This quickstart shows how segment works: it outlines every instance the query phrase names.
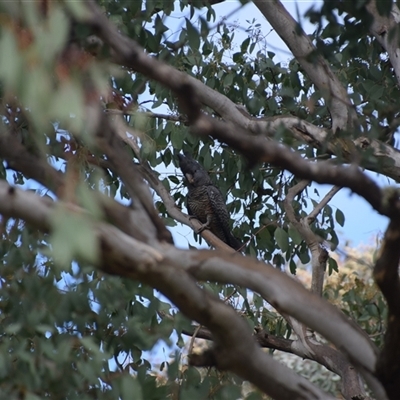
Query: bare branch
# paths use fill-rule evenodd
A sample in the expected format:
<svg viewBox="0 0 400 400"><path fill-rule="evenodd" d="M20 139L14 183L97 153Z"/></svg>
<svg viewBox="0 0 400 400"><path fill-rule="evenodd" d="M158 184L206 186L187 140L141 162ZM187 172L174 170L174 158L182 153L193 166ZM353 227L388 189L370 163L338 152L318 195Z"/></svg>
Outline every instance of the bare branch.
<svg viewBox="0 0 400 400"><path fill-rule="evenodd" d="M294 197L304 189L310 182L308 181L303 181L290 189L285 200L285 208L289 220L296 228L304 239L311 253L312 277L311 291L321 296L322 296L324 276L326 269L326 265L328 258L328 253L326 249L321 246L321 239L311 231L310 225L325 206L340 189L338 186L333 187L319 203L315 207L308 216L299 220L295 216L292 204Z"/></svg>
<svg viewBox="0 0 400 400"><path fill-rule="evenodd" d="M341 190L341 187L337 186L334 186L324 197L315 207L310 213L307 218L308 218L309 222L313 222L313 221L322 210L329 202L337 192Z"/></svg>

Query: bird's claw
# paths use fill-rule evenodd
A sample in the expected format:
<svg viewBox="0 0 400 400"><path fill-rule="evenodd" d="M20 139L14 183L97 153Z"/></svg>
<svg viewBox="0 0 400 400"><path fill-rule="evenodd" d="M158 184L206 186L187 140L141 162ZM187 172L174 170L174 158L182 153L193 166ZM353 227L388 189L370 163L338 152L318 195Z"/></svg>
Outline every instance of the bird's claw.
<svg viewBox="0 0 400 400"><path fill-rule="evenodd" d="M202 232L208 227L207 224L203 224L197 231L196 233L199 234Z"/></svg>
<svg viewBox="0 0 400 400"><path fill-rule="evenodd" d="M208 222L204 224L202 224L202 225L197 231L196 229L196 234L200 234L202 232L206 229L208 228L209 224L209 222ZM199 221L200 222L196 216L190 215L188 216L189 220L195 219Z"/></svg>

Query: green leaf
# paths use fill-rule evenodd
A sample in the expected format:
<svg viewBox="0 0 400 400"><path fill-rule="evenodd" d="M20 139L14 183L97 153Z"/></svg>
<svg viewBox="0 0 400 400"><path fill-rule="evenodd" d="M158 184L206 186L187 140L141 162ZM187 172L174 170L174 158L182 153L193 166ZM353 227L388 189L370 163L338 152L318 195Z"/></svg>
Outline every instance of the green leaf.
<svg viewBox="0 0 400 400"><path fill-rule="evenodd" d="M12 324L8 325L4 328L4 332L7 334L13 335L18 333L21 329L22 328L22 324L20 323L10 323Z"/></svg>
<svg viewBox="0 0 400 400"><path fill-rule="evenodd" d="M263 298L257 294L255 293L253 293L253 301L254 307L256 307L258 309L262 307L263 307Z"/></svg>
<svg viewBox="0 0 400 400"><path fill-rule="evenodd" d="M132 399L139 400L143 400L142 390L141 386L138 381L138 380L131 376L125 376L122 378L121 387L121 396L122 400L128 400Z"/></svg>
<svg viewBox="0 0 400 400"><path fill-rule="evenodd" d="M183 145L184 136L183 134L180 130L174 129L171 133L170 137L173 148L179 151L182 149Z"/></svg>
<svg viewBox="0 0 400 400"><path fill-rule="evenodd" d="M167 31L169 30L169 28L163 24L162 20L158 14L157 13L154 24L155 28L155 33L158 34L162 34Z"/></svg>
<svg viewBox="0 0 400 400"><path fill-rule="evenodd" d="M293 259L294 258L290 259L289 266L291 274L296 275L297 266Z"/></svg>
<svg viewBox="0 0 400 400"><path fill-rule="evenodd" d="M383 96L385 89L382 85L374 85L372 89L371 88L370 97L371 99L376 100L380 99Z"/></svg>
<svg viewBox="0 0 400 400"><path fill-rule="evenodd" d="M226 75L223 80L223 85L226 87L230 87L232 85L235 75L232 73L230 73Z"/></svg>
<svg viewBox="0 0 400 400"><path fill-rule="evenodd" d="M250 43L250 37L247 38L242 42L241 47L241 53L246 53Z"/></svg>
<svg viewBox="0 0 400 400"><path fill-rule="evenodd" d="M189 44L193 51L194 50L198 50L200 46L200 35L197 29L196 30L188 19L186 19L186 27L188 38Z"/></svg>
<svg viewBox="0 0 400 400"><path fill-rule="evenodd" d="M249 99L247 103L247 108L248 108L250 113L254 115L256 115L260 112L262 105L260 98L256 95Z"/></svg>
<svg viewBox="0 0 400 400"><path fill-rule="evenodd" d="M24 394L24 400L39 400L42 398L38 396L37 396L33 393L29 392L25 393Z"/></svg>
<svg viewBox="0 0 400 400"><path fill-rule="evenodd" d="M303 250L298 253L299 258L303 265L307 265L310 261L310 256L308 250Z"/></svg>
<svg viewBox="0 0 400 400"><path fill-rule="evenodd" d="M151 52L157 53L158 52L160 43L159 42L153 33L147 30L146 31L146 44Z"/></svg>
<svg viewBox="0 0 400 400"><path fill-rule="evenodd" d="M328 204L326 207L325 205L324 211L324 215L330 217L328 216L332 216L332 209Z"/></svg>
<svg viewBox="0 0 400 400"><path fill-rule="evenodd" d="M328 273L330 276L333 272L334 271L339 272L337 262L333 258L329 257L328 261L328 265L329 269L328 268Z"/></svg>
<svg viewBox="0 0 400 400"><path fill-rule="evenodd" d="M274 235L276 241L280 249L284 252L285 252L288 250L289 244L289 238L287 232L283 229L279 227L277 228L276 229Z"/></svg>
<svg viewBox="0 0 400 400"><path fill-rule="evenodd" d="M51 115L57 120L63 123L66 128L70 129L77 134L82 133L85 119L85 108L82 87L76 82L70 82L61 85L52 97L51 108ZM33 96L37 99L37 95L31 95L33 101ZM35 91L35 88L31 89Z"/></svg>
<svg viewBox="0 0 400 400"><path fill-rule="evenodd" d="M200 384L201 380L201 375L198 369L194 367L189 367L186 371L186 377L187 383L193 386Z"/></svg>
<svg viewBox="0 0 400 400"><path fill-rule="evenodd" d="M65 13L58 7L53 9L53 10L50 14L48 26L48 30L43 31L43 38L38 38L41 48L40 52L43 58L51 60L60 52L67 38L68 33L70 28L70 24L68 19Z"/></svg>
<svg viewBox="0 0 400 400"><path fill-rule="evenodd" d="M292 240L294 244L299 245L303 240L302 236L301 235L297 229L293 227L290 227L288 231L289 236Z"/></svg>
<svg viewBox="0 0 400 400"><path fill-rule="evenodd" d="M180 182L180 181L177 176L173 175L169 175L168 178L170 181L176 184L179 184Z"/></svg>
<svg viewBox="0 0 400 400"><path fill-rule="evenodd" d="M7 54L7 57L0 57L0 77L6 86L14 90L15 90L18 84L21 77L21 69L23 60L21 58L15 36L3 27L2 30L2 34L0 37L0 54Z"/></svg>
<svg viewBox="0 0 400 400"><path fill-rule="evenodd" d="M84 215L75 214L60 207L53 218L52 223L54 228L50 237L50 241L52 245L54 257L61 266L65 267L69 266L73 259L78 258L87 262L96 263L98 255L98 245L97 238L90 223L88 218Z"/></svg>
<svg viewBox="0 0 400 400"><path fill-rule="evenodd" d="M343 212L339 209L337 209L335 214L335 218L338 224L343 227L345 222L345 216Z"/></svg>

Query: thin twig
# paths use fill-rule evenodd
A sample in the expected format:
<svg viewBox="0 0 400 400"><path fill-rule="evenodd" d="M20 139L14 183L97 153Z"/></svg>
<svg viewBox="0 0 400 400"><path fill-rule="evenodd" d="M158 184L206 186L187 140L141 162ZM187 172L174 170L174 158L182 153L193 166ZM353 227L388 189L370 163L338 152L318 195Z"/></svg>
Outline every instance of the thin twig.
<svg viewBox="0 0 400 400"><path fill-rule="evenodd" d="M338 192L343 188L339 186L334 186L315 207L310 213L307 218L311 223L329 202L337 192Z"/></svg>

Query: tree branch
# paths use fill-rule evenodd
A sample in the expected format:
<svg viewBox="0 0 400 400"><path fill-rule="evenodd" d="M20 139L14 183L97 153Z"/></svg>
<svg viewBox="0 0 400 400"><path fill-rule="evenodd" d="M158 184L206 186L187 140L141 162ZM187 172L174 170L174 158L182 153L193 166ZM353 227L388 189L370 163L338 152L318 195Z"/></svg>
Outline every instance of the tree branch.
<svg viewBox="0 0 400 400"><path fill-rule="evenodd" d="M252 337L248 324L236 314L234 310L209 293L199 288L193 276L191 268L183 268L176 258L185 255L187 251L181 251L165 243L153 248L132 238L103 222L90 221L94 235L99 238L101 255L98 259L98 267L108 273L139 280L150 285L159 290L179 307L186 316L208 327L213 334L215 345L212 351L216 366L221 369L228 369L254 384L277 399L297 398L314 399L333 399L313 386L310 382L294 373L261 351ZM24 218L28 222L45 229L51 229L51 224L54 202L50 204L38 196L12 187L4 182L0 182L0 213L11 217ZM77 206L65 204L66 210L86 216L85 212ZM225 252L206 251L211 260L220 258L221 254L233 258ZM199 251L191 251L197 265ZM239 254L233 256L243 258Z"/></svg>
<svg viewBox="0 0 400 400"><path fill-rule="evenodd" d="M275 336L268 333L261 329L256 329L254 336L261 347L277 350L296 355L304 359L308 359L316 362L324 366L331 371L339 375L342 380L342 393L345 399L350 399L361 398L364 400L370 399L366 395L362 382L356 370L343 356L340 352L333 348L323 344L315 342L310 342L308 347L310 351L305 352L302 347L298 347L296 341ZM181 331L185 335L192 336L196 331L196 338L213 341L213 337L210 331L206 328L198 326L191 331L185 330ZM201 357L194 360L194 365L199 365L204 366L205 363Z"/></svg>
<svg viewBox="0 0 400 400"><path fill-rule="evenodd" d="M159 179L157 174L152 170L147 161L141 159L139 147L135 139L129 138L126 133L128 129L123 121L120 121L116 124L114 124L115 134L133 150L140 163L137 167L141 174L161 199L169 215L177 221L192 228L196 233L202 226L201 222L196 219L190 219L188 215L182 213L180 209L176 205L174 200L169 192ZM207 242L212 247L230 252L236 252L233 249L217 237L209 230L205 229L200 234ZM134 135L137 133L130 130L130 134ZM137 135L139 137L139 131Z"/></svg>
<svg viewBox="0 0 400 400"><path fill-rule="evenodd" d="M380 0L370 0L365 6L367 10L373 18L373 22L370 26L370 31L376 39L387 52L391 63L394 69L398 84L400 85L400 50L398 38L399 34L400 11L395 2L392 5L392 10L389 16L383 16L378 13L376 2Z"/></svg>
<svg viewBox="0 0 400 400"><path fill-rule="evenodd" d="M26 149L24 145L19 142L15 136L10 133L1 130L0 135L0 157L7 161L8 167L19 171L29 178L33 179L45 187L49 188L55 194L59 195L62 190L64 183L64 179L63 174L55 169L44 159L33 155Z"/></svg>
<svg viewBox="0 0 400 400"><path fill-rule="evenodd" d="M251 136L230 124L214 120L204 115L199 115L198 119L192 122L192 132L200 136L210 135L227 144L242 153L249 161L252 165L258 162L264 162L273 164L289 171L300 178L305 179L312 180L318 183L326 183L343 187L347 187L368 201L374 209L383 215L390 217L400 215L400 202L397 201L390 205L382 201L382 192L378 185L366 175L356 165L348 166L336 166L326 162L311 162L304 159L298 154L292 151L287 147L272 141L268 141L264 138Z"/></svg>
<svg viewBox="0 0 400 400"><path fill-rule="evenodd" d="M235 284L247 287L259 293L278 310L289 314L329 339L338 347L342 349L353 359L357 359L360 366L372 372L376 357L376 349L365 334L332 305L308 292L303 286L272 266L238 254L229 254L225 252L204 250L179 250L165 243L157 245L155 249L139 242L122 233L116 234L114 228L104 223L92 223L100 241L102 254L100 266L108 272L137 279L145 274L146 279L150 279L146 274L163 268L170 270L175 267L174 276L187 272L197 280L214 280L218 282ZM29 223L44 229L50 229L51 214L55 203L41 198L35 194L11 187L6 182L0 182L0 212L7 216L25 219ZM83 212L78 206L64 205L72 212Z"/></svg>
<svg viewBox="0 0 400 400"><path fill-rule="evenodd" d="M342 378L342 391L344 398L349 399L359 396L365 397L365 392L358 373L344 357L341 353L319 342L307 334L305 326L295 321L289 316L285 316L297 335L298 340L293 342L290 346L296 349L296 354L302 357L312 359L336 373ZM289 189L284 203L287 216L292 225L296 228L304 239L311 253L312 277L311 291L322 298L324 276L328 254L326 250L321 247L319 238L311 230L309 224L315 219L318 214L340 188L334 187L311 212L308 216L298 220L295 214L292 204L295 196L302 192L310 183L310 181L301 181L296 185Z"/></svg>
<svg viewBox="0 0 400 400"><path fill-rule="evenodd" d="M140 280L157 288L168 297L189 317L208 327L218 339L217 346L222 345L222 350L217 350L215 354L222 369L235 364L231 370L273 394L284 384L280 379L285 376L285 386L289 375L286 370L276 369L276 365L258 354L253 346L243 348L243 343L253 342L240 327L239 334L230 340L226 340L225 334L233 329L226 321L235 325L237 316L230 307L223 305L232 311L232 315L214 314L214 300L199 301L198 295L203 298L205 294L196 294L199 288L190 284L189 274L196 280L211 280L216 282L237 284L255 291L280 311L288 314L320 333L345 352L362 371L370 386L376 391L380 391L379 383L372 376L376 358L376 349L364 333L333 306L310 293L297 282L271 266L250 258L219 251L187 251L179 250L170 245L153 243L153 247L137 241L105 223L92 221L90 225L99 241L101 254L98 258L98 267L109 273ZM50 222L55 203L41 198L32 193L13 188L4 182L0 182L0 213L10 217L21 218L34 225L46 230L51 228ZM228 353L232 353L231 349L239 345L240 367L237 359L225 359L223 348L229 347ZM85 212L75 205L65 204L64 209L87 216ZM243 371L247 366L248 356L252 360L248 370ZM256 377L250 376L256 368L258 372ZM279 378L276 374L276 370L283 374ZM279 386L271 389L270 384ZM248 330L247 324L241 321ZM299 382L293 376L294 382ZM294 387L289 384L289 390Z"/></svg>
<svg viewBox="0 0 400 400"><path fill-rule="evenodd" d="M376 375L383 384L390 399L397 399L400 388L400 349L398 345L400 338L400 282L398 269L400 258L400 219L392 219L386 231L379 257L375 264L374 275L375 280L386 300L388 305L388 313L387 330L385 334L384 345L377 362L376 369ZM397 193L388 193L388 202L393 195L397 198Z"/></svg>
<svg viewBox="0 0 400 400"><path fill-rule="evenodd" d="M275 130L283 124L293 134L312 145L325 146L335 154L348 154L348 150L342 147L343 143L339 142L334 145L326 142L328 131L294 117L275 117L267 119L252 118L238 106L225 96L208 87L198 80L183 73L153 57L149 57L137 43L122 35L118 31L98 8L93 1L89 1L90 11L83 21L91 26L113 50L113 58L115 62L142 73L146 76L163 84L179 96L183 97L185 88L190 87L190 93L195 95L199 102L213 109L224 119L232 123L232 127L250 131L256 134L274 135ZM360 149L372 151L375 156L385 159L390 158L392 162L382 168L379 172L391 177L396 180L400 181L400 152L380 141L366 138L359 138L355 143ZM352 109L348 108L340 99L333 96L331 101L336 104L335 108L337 117L339 127ZM335 76L331 77L331 72L328 67L328 75L327 80L335 91L342 92ZM364 167L376 170L376 164L368 163ZM346 110L341 115L343 106Z"/></svg>
<svg viewBox="0 0 400 400"><path fill-rule="evenodd" d="M107 156L109 162L113 165L113 169L118 173L127 188L133 204L133 208L137 210L143 214L148 216L150 220L146 225L155 227L157 231L157 236L160 241L164 240L172 243L172 236L163 223L153 205L153 201L148 187L144 182L137 168L128 154L123 147L122 142L118 134L118 130L107 117L103 114L103 122L101 125L101 130L97 134L97 143Z"/></svg>

